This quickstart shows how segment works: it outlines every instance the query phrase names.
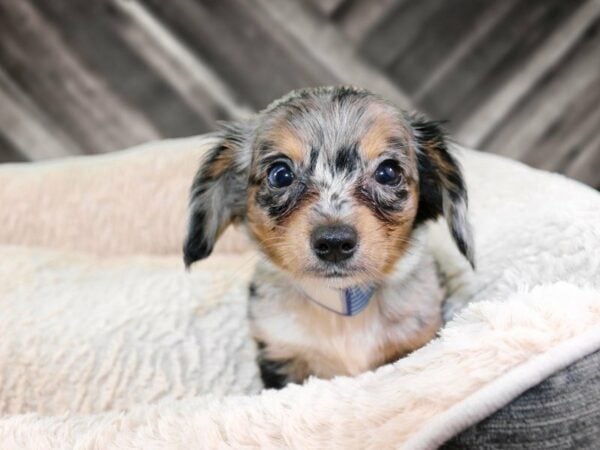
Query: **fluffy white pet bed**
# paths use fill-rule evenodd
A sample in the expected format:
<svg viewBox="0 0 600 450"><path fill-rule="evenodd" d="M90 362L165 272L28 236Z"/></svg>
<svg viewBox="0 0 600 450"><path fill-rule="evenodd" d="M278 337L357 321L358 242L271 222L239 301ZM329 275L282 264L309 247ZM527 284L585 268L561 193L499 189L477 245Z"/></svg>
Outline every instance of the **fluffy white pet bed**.
<svg viewBox="0 0 600 450"><path fill-rule="evenodd" d="M260 391L252 341L248 339L245 319L246 284L257 256L239 234L228 232L215 255L185 273L180 255L188 187L210 136L151 144L113 155L82 157L47 163L0 165L0 448L212 448L216 447L377 448L432 448L502 407L530 387L600 347L600 194L577 183L494 156L459 149L470 192L471 216L476 234L477 270L474 274L458 255L441 223L431 227L432 244L450 278L450 319L436 340L400 361L354 378L341 377L330 381L311 379L304 386L292 385L281 391Z"/></svg>

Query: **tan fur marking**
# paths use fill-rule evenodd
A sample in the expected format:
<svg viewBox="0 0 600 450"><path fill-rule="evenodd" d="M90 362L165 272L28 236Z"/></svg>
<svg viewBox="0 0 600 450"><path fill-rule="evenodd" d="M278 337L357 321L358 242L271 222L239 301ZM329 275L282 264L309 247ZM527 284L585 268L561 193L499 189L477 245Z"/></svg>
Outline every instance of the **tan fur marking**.
<svg viewBox="0 0 600 450"><path fill-rule="evenodd" d="M407 143L410 142L410 133L404 123L400 122L396 116L386 107L376 104L369 105L369 113L373 118L373 122L364 134L360 141L360 148L365 158L369 160L375 159L384 151L389 148L389 139L393 137L403 137Z"/></svg>
<svg viewBox="0 0 600 450"><path fill-rule="evenodd" d="M217 178L223 174L233 163L234 153L233 148L226 146L211 163L207 165L207 175L212 178Z"/></svg>
<svg viewBox="0 0 600 450"><path fill-rule="evenodd" d="M292 273L300 274L303 269L301 262L307 259L311 250L308 245L310 233L312 229L309 214L312 203L309 197L305 199L300 206L289 216L287 221L283 224L276 225L260 207L253 201L257 188L253 187L249 191L249 200L247 206L248 228L256 241L273 262Z"/></svg>
<svg viewBox="0 0 600 450"><path fill-rule="evenodd" d="M388 238L393 244L387 258L384 266L381 271L386 274L391 271L398 260L404 253L409 242L409 238L413 228L413 223L417 213L418 203L418 188L416 184L411 184L408 188L410 193L406 203L402 211L398 214L397 225L388 230Z"/></svg>
<svg viewBox="0 0 600 450"><path fill-rule="evenodd" d="M367 160L376 159L381 153L387 149L388 140L394 131L395 127L389 118L379 117L374 122L374 123L365 134L360 141L360 149Z"/></svg>
<svg viewBox="0 0 600 450"><path fill-rule="evenodd" d="M295 132L287 126L283 125L278 125L266 135L266 139L273 142L277 147L278 151L284 154L294 161L300 162L304 159L306 152L306 146Z"/></svg>

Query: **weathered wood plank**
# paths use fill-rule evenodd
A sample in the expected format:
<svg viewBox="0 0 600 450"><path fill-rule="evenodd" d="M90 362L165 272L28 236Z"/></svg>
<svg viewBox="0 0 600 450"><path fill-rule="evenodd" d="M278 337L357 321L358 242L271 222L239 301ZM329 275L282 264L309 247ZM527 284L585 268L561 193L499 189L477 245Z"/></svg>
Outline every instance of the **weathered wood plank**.
<svg viewBox="0 0 600 450"><path fill-rule="evenodd" d="M180 96L138 53L144 49L135 48L122 37L122 30L131 27L131 21L118 10L110 0L99 0L92 2L73 2L69 0L57 0L50 2L43 0L29 0L36 3L36 8L59 34L64 43L68 43L69 49L88 70L122 103L140 115L152 125L160 136L169 137L194 134L211 130L213 126L213 121L206 121L186 104ZM206 105L207 110L219 108L210 104Z"/></svg>
<svg viewBox="0 0 600 450"><path fill-rule="evenodd" d="M531 89L516 110L509 114L505 119L483 144L484 148L498 153L532 162L548 152L548 148L540 147L539 143L543 141L544 136L555 132L555 125L571 111L581 100L600 80L600 51L600 35L588 29L587 37L582 37L581 42L573 47L573 52L560 61L553 71L546 74L544 81Z"/></svg>
<svg viewBox="0 0 600 450"><path fill-rule="evenodd" d="M112 150L161 137L154 127L140 114L130 108L112 93L109 88L89 70L69 51L69 47L28 1L10 2L3 0L0 4L0 61L11 78L38 103L45 105L48 113L63 124L68 135L78 142L85 143L86 150L97 152Z"/></svg>
<svg viewBox="0 0 600 450"><path fill-rule="evenodd" d="M474 113L496 90L500 89L542 44L544 40L576 7L579 0L564 2L560 0L530 0L526 2L511 2L509 9L470 50L455 68L447 73L428 94L422 97L419 104L434 116L451 119L453 129L458 129L462 123Z"/></svg>
<svg viewBox="0 0 600 450"><path fill-rule="evenodd" d="M0 128L0 163L20 162L24 162L28 160L19 150L3 133Z"/></svg>
<svg viewBox="0 0 600 450"><path fill-rule="evenodd" d="M332 26L319 20L300 8L293 2L282 2L272 3L268 0L251 0L251 3L259 5L291 33L303 46L305 52L311 51L316 59L331 72L341 83L359 85L378 93L403 108L412 109L412 102L406 94L382 73L376 69L364 63L356 54L353 47L349 46L341 34Z"/></svg>
<svg viewBox="0 0 600 450"><path fill-rule="evenodd" d="M587 89L581 90L577 98L573 99L562 111L556 121L547 124L547 130L541 137L523 157L525 163L547 170L564 172L585 148L585 143L593 140L594 136L599 135L600 125L600 82L600 76ZM564 84L563 78L555 77L560 84ZM598 180L600 183L600 172L598 172Z"/></svg>
<svg viewBox="0 0 600 450"><path fill-rule="evenodd" d="M408 1L399 3L372 28L358 48L359 52L370 62L379 68L386 69L395 61L398 55L404 53L413 41L425 32L424 23L445 4L445 0L421 0L419 1Z"/></svg>
<svg viewBox="0 0 600 450"><path fill-rule="evenodd" d="M263 108L271 101L292 89L310 85L328 84L338 82L334 76L290 37L271 17L267 12L257 8L256 4L249 2L239 2L232 0L209 1L200 3L190 0L179 0L171 2L165 2L158 0L146 0L145 4L195 52L209 65L214 68L218 74L241 98L245 98L253 108Z"/></svg>
<svg viewBox="0 0 600 450"><path fill-rule="evenodd" d="M594 133L590 140L586 144L575 160L562 172L567 175L595 187L596 189L600 189L600 134Z"/></svg>
<svg viewBox="0 0 600 450"><path fill-rule="evenodd" d="M303 4L307 4L313 7L319 11L322 15L329 18L334 15L342 8L344 4L349 2L351 0L304 0Z"/></svg>
<svg viewBox="0 0 600 450"><path fill-rule="evenodd" d="M457 70L462 62L468 55L473 53L474 50L499 23L503 20L513 7L516 0L508 0L500 2L490 2L480 16L475 22L471 32L466 34L454 47L441 56L436 67L426 72L413 96L416 103L420 103L424 98L437 88L440 83L452 72Z"/></svg>
<svg viewBox="0 0 600 450"><path fill-rule="evenodd" d="M345 36L349 38L354 45L359 45L365 38L371 29L385 17L394 9L400 8L401 4L411 0L350 0L348 5L335 15L334 22Z"/></svg>
<svg viewBox="0 0 600 450"><path fill-rule="evenodd" d="M479 147L493 131L531 89L540 81L542 77L556 66L580 39L585 30L600 16L600 2L593 0L588 0L583 6L579 8L567 22L554 31L541 48L518 70L506 84L487 99L484 104L473 113L460 127L455 135L468 146Z"/></svg>
<svg viewBox="0 0 600 450"><path fill-rule="evenodd" d="M48 117L44 115L25 93L10 79L4 71L0 69L0 129L3 136L1 148L8 154L2 159L18 160L17 155L21 155L23 159L34 160L67 156L80 153L80 150L75 143L61 132L59 127Z"/></svg>
<svg viewBox="0 0 600 450"><path fill-rule="evenodd" d="M495 0L491 1L473 0L461 0L459 4L451 1L443 2L418 24L417 31L410 40L404 38L404 45L398 48L394 59L389 63L387 73L408 92L417 93L430 74L435 73L443 63L444 58L456 48L471 33L483 14L488 10L497 8L501 3L512 3L512 0Z"/></svg>
<svg viewBox="0 0 600 450"><path fill-rule="evenodd" d="M147 63L153 69L178 92L184 102L200 115L207 123L213 123L218 120L247 117L251 113L249 108L242 105L231 91L206 64L183 43L178 39L139 2L134 0L115 0L114 5L126 18L122 19L123 25L118 28L118 32Z"/></svg>

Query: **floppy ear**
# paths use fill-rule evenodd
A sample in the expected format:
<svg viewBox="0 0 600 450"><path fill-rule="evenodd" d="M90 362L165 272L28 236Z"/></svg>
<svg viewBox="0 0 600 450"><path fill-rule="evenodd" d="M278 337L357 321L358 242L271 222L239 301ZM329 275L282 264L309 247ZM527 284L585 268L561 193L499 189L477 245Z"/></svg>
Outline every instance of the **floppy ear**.
<svg viewBox="0 0 600 450"><path fill-rule="evenodd" d="M464 180L458 163L448 150L445 135L438 122L429 121L420 116L411 116L410 120L417 144L417 159L419 176L420 194L418 211L416 220L416 224L444 215L448 224L452 236L458 248L474 268L475 265L473 240L471 227L467 217L468 198Z"/></svg>
<svg viewBox="0 0 600 450"><path fill-rule="evenodd" d="M210 255L219 236L230 223L241 220L245 214L246 194L251 155L249 144L249 127L245 124L226 124L223 130L218 133L219 142L207 152L195 177L191 189L189 205L189 215L188 230L183 247L184 262L187 268L193 263Z"/></svg>

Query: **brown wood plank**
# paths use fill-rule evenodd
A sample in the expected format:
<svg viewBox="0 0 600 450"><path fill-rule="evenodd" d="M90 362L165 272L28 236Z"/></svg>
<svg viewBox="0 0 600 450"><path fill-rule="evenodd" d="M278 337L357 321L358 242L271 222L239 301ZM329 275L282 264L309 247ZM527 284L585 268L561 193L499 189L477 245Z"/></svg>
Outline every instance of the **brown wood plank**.
<svg viewBox="0 0 600 450"><path fill-rule="evenodd" d="M123 102L75 56L57 33L28 1L11 2L2 0L0 4L0 62L10 77L39 104L43 104L48 114L64 125L66 133L92 153L113 150L160 137L159 133L143 116Z"/></svg>

